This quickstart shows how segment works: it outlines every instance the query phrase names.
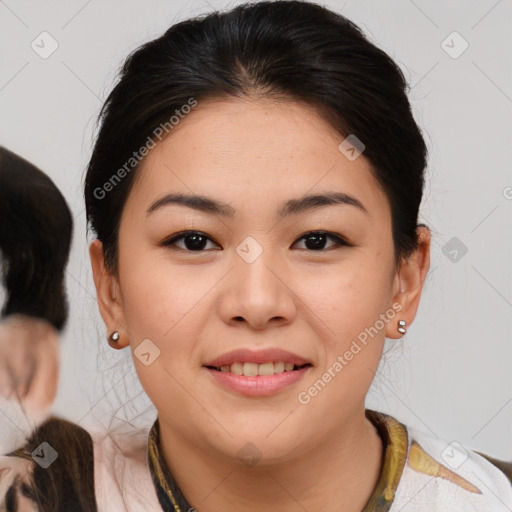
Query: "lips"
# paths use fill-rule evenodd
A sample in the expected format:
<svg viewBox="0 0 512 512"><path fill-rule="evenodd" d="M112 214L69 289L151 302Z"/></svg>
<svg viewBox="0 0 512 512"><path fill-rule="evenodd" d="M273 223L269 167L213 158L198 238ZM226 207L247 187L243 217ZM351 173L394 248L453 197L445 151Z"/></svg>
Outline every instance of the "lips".
<svg viewBox="0 0 512 512"><path fill-rule="evenodd" d="M215 383L224 389L234 393L239 396L252 397L267 397L278 393L298 383L310 370L312 363L306 359L293 353L278 348L268 348L259 350L239 349L226 353L208 362L204 367Z"/></svg>
<svg viewBox="0 0 512 512"><path fill-rule="evenodd" d="M288 368L291 363L294 369L311 364L308 360L293 353L277 348L269 348L256 351L247 349L239 349L228 352L208 362L203 366L220 370L222 366L230 366L235 363L254 363L258 365L262 365L266 363L284 363Z"/></svg>

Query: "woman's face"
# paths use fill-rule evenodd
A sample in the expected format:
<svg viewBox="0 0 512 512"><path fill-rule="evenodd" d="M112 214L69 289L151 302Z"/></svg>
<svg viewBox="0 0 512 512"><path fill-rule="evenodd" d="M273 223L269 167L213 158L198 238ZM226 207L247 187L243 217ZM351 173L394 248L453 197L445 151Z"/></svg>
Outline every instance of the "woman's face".
<svg viewBox="0 0 512 512"><path fill-rule="evenodd" d="M364 399L378 365L385 337L401 337L396 328L398 319L412 321L417 303L405 307L399 276L395 271L390 207L386 196L371 174L364 153L356 158L338 148L343 138L310 107L289 101L233 100L202 101L167 137L147 154L125 205L120 223L118 280L112 278L115 299L105 317L114 317L107 326L121 331L121 342L129 343L139 380L158 411L161 428L199 447L232 457L251 441L265 460L277 462L306 452L364 410ZM171 199L170 195L190 197L189 205ZM305 367L283 372L283 362ZM337 194L338 200L320 198Z"/></svg>

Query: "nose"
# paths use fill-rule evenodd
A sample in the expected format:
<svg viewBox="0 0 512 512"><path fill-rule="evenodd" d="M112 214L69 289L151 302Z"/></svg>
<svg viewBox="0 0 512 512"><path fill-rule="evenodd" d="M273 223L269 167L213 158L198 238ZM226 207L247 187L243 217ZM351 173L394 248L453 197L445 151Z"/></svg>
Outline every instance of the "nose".
<svg viewBox="0 0 512 512"><path fill-rule="evenodd" d="M297 312L297 299L287 274L268 251L264 251L258 258L250 263L235 254L235 266L224 283L224 289L220 305L220 314L225 323L232 325L236 325L246 322L251 328L259 330L274 326L283 325L293 322Z"/></svg>

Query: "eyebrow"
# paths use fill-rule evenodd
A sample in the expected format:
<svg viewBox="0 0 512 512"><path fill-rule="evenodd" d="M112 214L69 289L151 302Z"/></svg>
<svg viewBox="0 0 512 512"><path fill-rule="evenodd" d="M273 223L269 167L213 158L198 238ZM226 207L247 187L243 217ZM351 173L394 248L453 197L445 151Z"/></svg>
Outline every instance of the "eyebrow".
<svg viewBox="0 0 512 512"><path fill-rule="evenodd" d="M292 215L297 215L321 207L331 205L348 205L353 206L368 215L370 215L368 211L358 199L345 193L337 192L329 192L325 193L308 195L299 198L287 200L277 211L277 217L282 218ZM197 195L189 195L180 193L174 194L168 194L152 203L146 212L146 216L155 211L168 205L177 204L210 214L219 215L226 217L233 217L237 211L230 205L205 196Z"/></svg>

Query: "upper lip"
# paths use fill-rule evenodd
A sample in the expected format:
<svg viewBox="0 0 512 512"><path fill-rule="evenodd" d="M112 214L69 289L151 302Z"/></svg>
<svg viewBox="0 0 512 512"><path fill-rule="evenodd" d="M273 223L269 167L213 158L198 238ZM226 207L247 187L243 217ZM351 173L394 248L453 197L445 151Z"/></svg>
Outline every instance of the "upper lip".
<svg viewBox="0 0 512 512"><path fill-rule="evenodd" d="M241 348L225 353L218 357L210 361L203 366L211 366L218 367L239 362L247 362L261 364L269 362L278 362L282 361L286 363L291 363L298 366L311 363L309 361L293 353L277 348L269 348L258 350L245 349Z"/></svg>

